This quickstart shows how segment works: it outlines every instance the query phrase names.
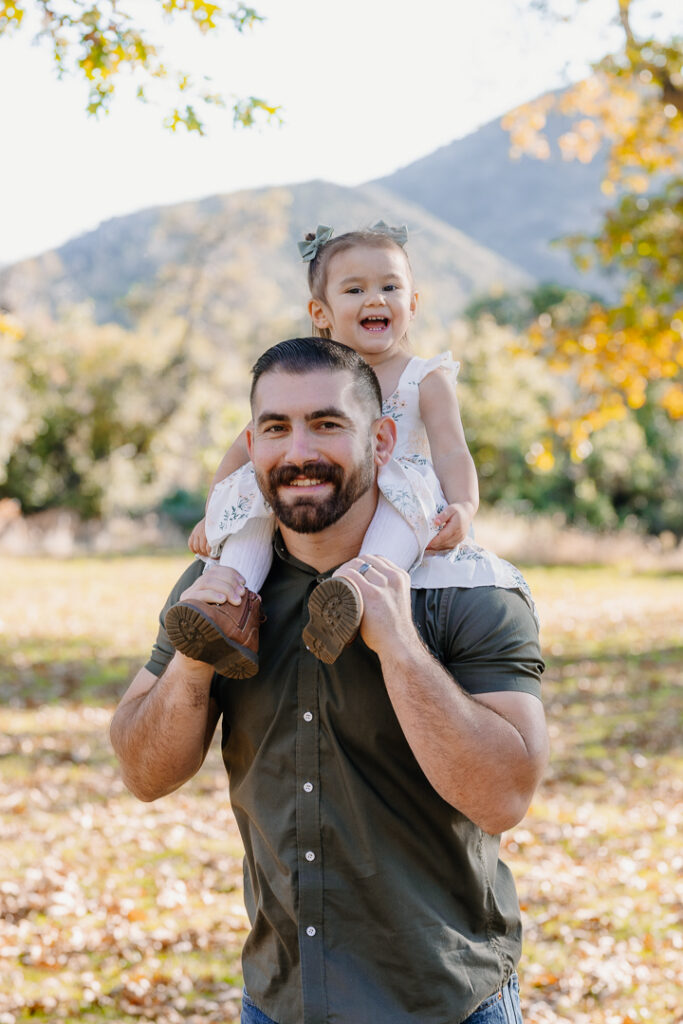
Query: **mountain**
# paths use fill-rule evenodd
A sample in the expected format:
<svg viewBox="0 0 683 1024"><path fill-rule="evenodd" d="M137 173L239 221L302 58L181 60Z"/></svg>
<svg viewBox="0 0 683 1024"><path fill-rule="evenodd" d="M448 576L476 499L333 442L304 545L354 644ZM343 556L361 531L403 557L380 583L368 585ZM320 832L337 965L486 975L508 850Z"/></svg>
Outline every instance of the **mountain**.
<svg viewBox="0 0 683 1024"><path fill-rule="evenodd" d="M44 313L54 316L61 309L88 302L98 323L113 321L132 327L148 310L161 308L210 321L216 335L240 314L262 322L287 315L305 325L307 294L305 269L298 258L296 242L319 223L332 224L338 233L383 219L390 224L409 224L409 253L428 322L448 324L474 295L493 290L527 287L532 279L516 266L412 202L373 183L350 189L317 180L291 186L252 190L144 210L114 219L50 252L0 270L0 304L22 315Z"/></svg>
<svg viewBox="0 0 683 1024"><path fill-rule="evenodd" d="M551 154L546 161L526 156L513 160L510 155L510 137L497 120L376 182L379 186L419 205L541 281L553 281L586 289L605 290L605 277L597 273L581 274L573 265L567 252L551 246L551 242L568 233L589 232L597 226L607 202L599 187L606 169L604 154L598 153L590 163L562 160L556 141L571 125L571 119L550 113L544 131L550 143Z"/></svg>

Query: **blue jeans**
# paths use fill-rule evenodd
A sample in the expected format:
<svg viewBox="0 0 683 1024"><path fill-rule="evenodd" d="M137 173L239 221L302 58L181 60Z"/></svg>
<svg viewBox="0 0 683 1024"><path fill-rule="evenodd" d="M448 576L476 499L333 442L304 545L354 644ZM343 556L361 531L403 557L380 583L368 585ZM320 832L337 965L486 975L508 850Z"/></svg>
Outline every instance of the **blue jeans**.
<svg viewBox="0 0 683 1024"><path fill-rule="evenodd" d="M515 973L501 990L485 1000L462 1024L522 1024L517 975ZM241 1024L277 1024L273 1020L265 1015L250 999L245 991L243 995L243 1004L241 1018Z"/></svg>

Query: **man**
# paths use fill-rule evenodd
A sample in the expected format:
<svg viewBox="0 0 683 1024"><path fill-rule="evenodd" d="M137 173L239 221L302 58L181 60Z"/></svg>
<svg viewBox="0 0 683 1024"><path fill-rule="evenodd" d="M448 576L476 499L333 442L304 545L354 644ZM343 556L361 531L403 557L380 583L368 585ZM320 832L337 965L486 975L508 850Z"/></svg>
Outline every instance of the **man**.
<svg viewBox="0 0 683 1024"><path fill-rule="evenodd" d="M498 858L499 834L523 818L547 760L547 737L539 692L542 667L534 618L521 592L491 588L411 591L409 575L378 556L355 558L353 573L365 606L360 635L331 666L318 661L300 639L312 588L357 552L378 499L377 471L392 455L396 425L381 413L381 398L374 373L353 350L319 339L294 339L269 349L254 367L248 447L259 485L278 518L274 563L261 595L264 610L258 674L249 679L230 679L172 649L162 627L150 662L138 673L113 717L111 734L127 786L144 801L176 790L200 768L220 715L232 805L245 846L245 899L252 927L243 952L245 989L242 1024L461 1024L476 1011L475 1022L520 1021L515 970L521 947L520 909L510 873ZM200 575L201 563L193 563L178 583L166 607L179 599L239 603L240 595L228 568Z"/></svg>

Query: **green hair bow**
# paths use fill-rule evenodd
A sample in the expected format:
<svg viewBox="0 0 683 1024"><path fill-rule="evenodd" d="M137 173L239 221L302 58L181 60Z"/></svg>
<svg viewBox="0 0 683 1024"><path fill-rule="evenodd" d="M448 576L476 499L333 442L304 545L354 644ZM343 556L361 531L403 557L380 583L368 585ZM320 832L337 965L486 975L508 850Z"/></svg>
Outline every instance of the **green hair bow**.
<svg viewBox="0 0 683 1024"><path fill-rule="evenodd" d="M408 229L406 224L396 227L389 226L382 219L370 226L370 231L387 235L400 246L404 247L408 240Z"/></svg>
<svg viewBox="0 0 683 1024"><path fill-rule="evenodd" d="M298 248L303 262L311 262L316 256L320 247L330 240L333 234L334 228L323 225L318 225L313 239L298 242Z"/></svg>

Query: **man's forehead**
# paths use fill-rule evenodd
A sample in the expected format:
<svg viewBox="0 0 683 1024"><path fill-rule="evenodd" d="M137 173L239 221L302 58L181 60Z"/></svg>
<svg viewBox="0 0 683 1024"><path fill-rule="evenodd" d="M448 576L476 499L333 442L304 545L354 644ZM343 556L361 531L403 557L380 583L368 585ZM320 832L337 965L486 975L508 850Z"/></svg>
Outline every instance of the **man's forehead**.
<svg viewBox="0 0 683 1024"><path fill-rule="evenodd" d="M331 370L323 368L299 373L292 373L278 369L270 370L262 374L255 387L253 402L253 412L256 417L265 409L284 416L304 415L308 412L332 405L345 409L357 409L359 403L352 374L347 370Z"/></svg>

